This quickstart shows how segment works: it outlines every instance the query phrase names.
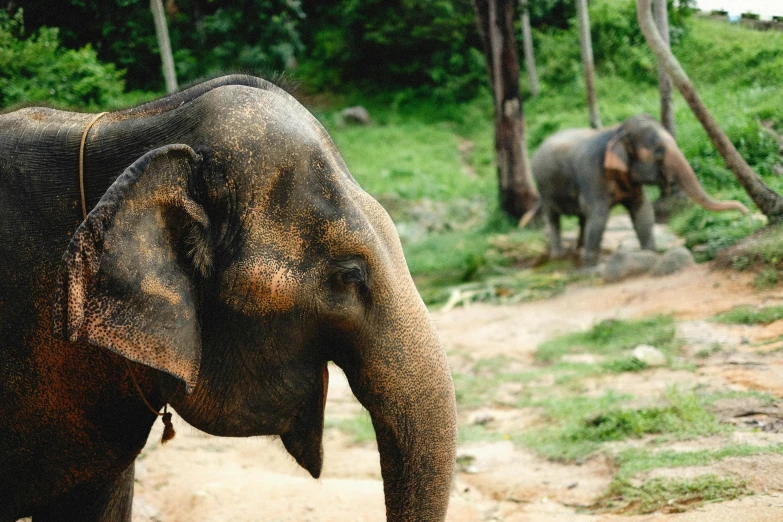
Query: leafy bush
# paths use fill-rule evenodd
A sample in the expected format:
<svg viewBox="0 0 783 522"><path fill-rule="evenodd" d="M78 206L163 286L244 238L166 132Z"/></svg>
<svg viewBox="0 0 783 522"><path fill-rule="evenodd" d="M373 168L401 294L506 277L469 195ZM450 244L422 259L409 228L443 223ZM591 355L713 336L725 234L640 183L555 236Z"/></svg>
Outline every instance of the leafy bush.
<svg viewBox="0 0 783 522"><path fill-rule="evenodd" d="M5 11L0 11L0 107L29 102L43 102L71 107L91 107L104 106L121 97L124 89L124 72L119 70L112 64L104 64L99 61L95 52L89 45L77 50L64 49L60 45L58 29L42 27L25 39L22 9L10 18Z"/></svg>

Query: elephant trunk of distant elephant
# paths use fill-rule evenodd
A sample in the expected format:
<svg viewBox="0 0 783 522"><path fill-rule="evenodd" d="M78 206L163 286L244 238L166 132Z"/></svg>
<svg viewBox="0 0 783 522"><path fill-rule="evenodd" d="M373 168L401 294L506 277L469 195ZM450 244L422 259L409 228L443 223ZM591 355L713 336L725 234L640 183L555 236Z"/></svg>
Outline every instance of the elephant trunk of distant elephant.
<svg viewBox="0 0 783 522"><path fill-rule="evenodd" d="M675 146L668 146L664 158L664 167L667 173L669 173L690 198L703 207L708 210L715 211L738 210L744 213L748 213L748 209L741 203L737 201L720 201L712 199L704 190L700 184L693 170L682 152Z"/></svg>
<svg viewBox="0 0 783 522"><path fill-rule="evenodd" d="M353 355L354 361L336 361L345 370L354 394L370 412L378 443L384 487L388 521L441 521L445 519L455 461L457 431L455 395L447 362L428 312L412 287L405 299L407 306L391 307L381 313L381 331L374 331L373 340Z"/></svg>

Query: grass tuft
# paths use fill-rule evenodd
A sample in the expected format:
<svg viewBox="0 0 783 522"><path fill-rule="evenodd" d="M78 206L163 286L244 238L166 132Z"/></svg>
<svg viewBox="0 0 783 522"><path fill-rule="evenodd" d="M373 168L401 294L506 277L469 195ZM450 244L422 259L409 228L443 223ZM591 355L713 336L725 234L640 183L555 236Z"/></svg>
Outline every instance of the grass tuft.
<svg viewBox="0 0 783 522"><path fill-rule="evenodd" d="M718 314L713 318L716 322L730 324L735 324L756 325L760 324L765 325L783 319L783 306L769 306L765 307L743 306L738 306L728 311Z"/></svg>
<svg viewBox="0 0 783 522"><path fill-rule="evenodd" d="M588 353L607 356L619 356L625 351L642 344L652 345L666 353L672 354L678 347L675 337L673 318L665 316L656 316L637 320L623 320L611 319L603 321L595 325L587 332L568 334L542 343L534 355L539 362L552 362L567 354L574 353Z"/></svg>
<svg viewBox="0 0 783 522"><path fill-rule="evenodd" d="M628 481L614 480L607 497L592 507L597 510L623 513L628 515L653 513L659 511L665 513L679 513L706 503L735 499L752 493L744 480L707 474L689 480L657 478L649 480L637 486Z"/></svg>

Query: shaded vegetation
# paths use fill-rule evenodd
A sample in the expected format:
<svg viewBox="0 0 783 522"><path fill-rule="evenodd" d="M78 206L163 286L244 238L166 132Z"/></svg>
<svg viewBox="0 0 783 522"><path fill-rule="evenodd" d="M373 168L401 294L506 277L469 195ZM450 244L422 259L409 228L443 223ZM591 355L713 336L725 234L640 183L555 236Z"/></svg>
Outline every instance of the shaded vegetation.
<svg viewBox="0 0 783 522"><path fill-rule="evenodd" d="M31 33L26 33L21 9L11 18L4 10L0 10L0 108L27 102L39 101L71 107L92 108L111 106L124 96L124 73L111 64L100 63L95 52L89 45L77 50L67 49L60 44L59 30L55 28L42 28Z"/></svg>

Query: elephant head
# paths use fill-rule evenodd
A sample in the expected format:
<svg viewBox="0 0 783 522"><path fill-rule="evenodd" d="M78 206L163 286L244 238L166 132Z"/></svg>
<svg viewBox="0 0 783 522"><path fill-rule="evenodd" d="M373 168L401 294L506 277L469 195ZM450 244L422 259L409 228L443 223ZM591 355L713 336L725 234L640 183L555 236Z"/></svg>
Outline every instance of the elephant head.
<svg viewBox="0 0 783 522"><path fill-rule="evenodd" d="M628 186L633 183L661 185L664 189L674 183L678 184L690 198L706 209L714 211L737 210L747 213L747 209L742 203L735 201L718 201L711 198L700 185L693 170L684 155L679 149L673 137L656 121L648 115L640 115L626 120L611 138L607 146L604 161L604 168L608 177L620 187Z"/></svg>
<svg viewBox="0 0 783 522"><path fill-rule="evenodd" d="M73 341L86 341L158 370L162 380L175 384L166 398L187 422L208 433L225 436L279 435L289 453L315 478L321 473L323 416L328 380L327 361L333 361L344 370L354 394L370 413L378 441L389 520L443 520L447 507L456 447L455 397L449 370L434 327L410 277L394 225L384 209L357 185L321 124L286 93L268 84L265 89L228 85L199 97L202 125L192 146L172 143L143 155L116 180L74 235L64 257L55 308L55 332Z"/></svg>

